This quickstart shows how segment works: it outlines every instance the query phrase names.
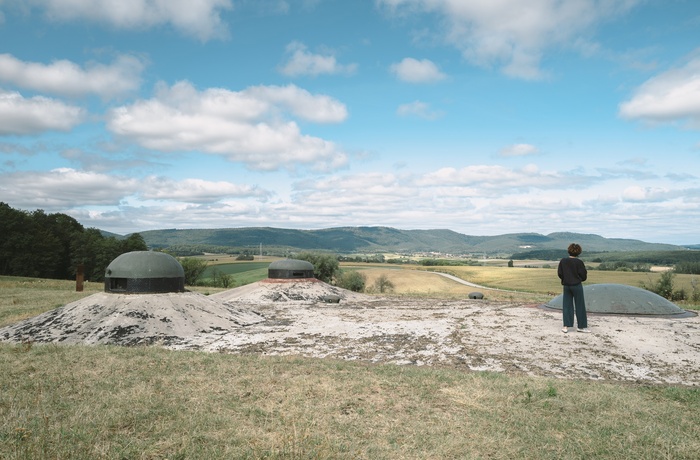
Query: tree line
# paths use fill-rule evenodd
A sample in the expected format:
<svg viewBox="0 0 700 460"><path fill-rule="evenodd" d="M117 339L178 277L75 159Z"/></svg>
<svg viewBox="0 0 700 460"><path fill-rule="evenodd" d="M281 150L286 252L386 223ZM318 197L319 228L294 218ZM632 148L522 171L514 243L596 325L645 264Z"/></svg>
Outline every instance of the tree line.
<svg viewBox="0 0 700 460"><path fill-rule="evenodd" d="M72 217L59 213L47 214L42 210L24 211L11 208L8 204L0 202L0 275L60 279L75 279L77 267L83 264L85 280L96 282L103 281L106 267L119 255L126 252L148 249L144 240L138 232L124 239L106 237L97 229L84 227Z"/></svg>

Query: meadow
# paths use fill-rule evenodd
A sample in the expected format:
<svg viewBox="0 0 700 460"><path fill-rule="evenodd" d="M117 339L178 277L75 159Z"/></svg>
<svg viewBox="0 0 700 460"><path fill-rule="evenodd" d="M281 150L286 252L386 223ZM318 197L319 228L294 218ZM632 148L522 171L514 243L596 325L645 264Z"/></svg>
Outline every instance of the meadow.
<svg viewBox="0 0 700 460"><path fill-rule="evenodd" d="M428 367L387 365L337 360L163 350L157 347L68 346L25 343L0 345L0 459L68 458L73 459L245 458L250 459L405 459L521 458L696 459L700 448L700 389L692 387L611 383L531 377L514 373L474 372L457 367ZM0 277L0 327L102 290L102 284L89 284L83 293L75 293L75 282ZM552 269L473 267L446 267L474 283L500 289L517 287L520 292L487 291L489 296L503 295L526 303L550 297L549 290L560 290L557 282L551 285ZM430 273L379 266L359 266L370 280L385 272L395 282L395 294L423 297L456 296L475 290ZM599 272L619 276L616 281L638 286L635 279L649 274Z"/></svg>

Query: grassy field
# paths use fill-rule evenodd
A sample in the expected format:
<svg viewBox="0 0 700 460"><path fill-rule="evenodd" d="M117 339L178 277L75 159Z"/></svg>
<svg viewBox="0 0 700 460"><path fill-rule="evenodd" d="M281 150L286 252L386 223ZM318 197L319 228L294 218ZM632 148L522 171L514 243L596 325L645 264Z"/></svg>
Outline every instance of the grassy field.
<svg viewBox="0 0 700 460"><path fill-rule="evenodd" d="M203 281L210 280L214 278L215 273L231 275L234 286L240 286L248 284L267 278L269 262L243 262L225 263L226 262L209 265L200 278Z"/></svg>
<svg viewBox="0 0 700 460"><path fill-rule="evenodd" d="M653 386L539 378L504 373L474 372L458 367L424 367L368 364L330 360L175 351L151 347L131 348L22 344L0 344L0 459L202 459L221 458L264 459L567 459L697 459L700 451L700 389L675 386ZM102 290L102 284L88 285L84 293L75 293L75 282L0 277L0 326ZM496 279L489 279L487 267L456 267L468 271L459 275L479 284L533 287L532 293L503 293L523 302L546 294L552 269L502 269ZM368 279L388 272L402 295L461 295L450 281L430 273L364 266ZM457 285L466 292L474 289Z"/></svg>
<svg viewBox="0 0 700 460"><path fill-rule="evenodd" d="M0 459L66 458L173 459L412 459L517 458L696 459L700 448L700 394L699 389L621 385L543 379L450 369L365 364L327 360L167 351L156 348L136 348L0 345L2 371L0 382Z"/></svg>

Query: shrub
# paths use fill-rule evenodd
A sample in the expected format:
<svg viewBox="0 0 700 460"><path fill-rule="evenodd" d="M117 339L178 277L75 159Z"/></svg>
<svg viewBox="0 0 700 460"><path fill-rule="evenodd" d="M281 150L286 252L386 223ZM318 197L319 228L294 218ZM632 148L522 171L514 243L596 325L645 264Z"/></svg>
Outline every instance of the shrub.
<svg viewBox="0 0 700 460"><path fill-rule="evenodd" d="M381 274L375 281L374 286L377 291L381 293L389 292L394 289L394 285L389 279L387 275Z"/></svg>
<svg viewBox="0 0 700 460"><path fill-rule="evenodd" d="M339 274L339 262L336 256L329 254L310 253L306 252L298 255L295 259L309 261L314 267L314 276L318 279L324 282L329 283Z"/></svg>
<svg viewBox="0 0 700 460"><path fill-rule="evenodd" d="M186 257L179 260L184 270L185 280L185 284L191 286L196 285L199 279L205 270L207 266L207 262L201 259L191 258Z"/></svg>
<svg viewBox="0 0 700 460"><path fill-rule="evenodd" d="M673 279L675 275L673 269L662 273L659 279L656 283L651 283L648 285L642 283L641 287L657 294L665 298L673 301L684 300L687 298L687 294L684 289L673 291L674 283Z"/></svg>
<svg viewBox="0 0 700 460"><path fill-rule="evenodd" d="M337 280L337 286L346 289L350 290L354 292L363 292L365 288L366 284L366 279L365 275L357 271L353 270L351 271L341 272L341 273Z"/></svg>

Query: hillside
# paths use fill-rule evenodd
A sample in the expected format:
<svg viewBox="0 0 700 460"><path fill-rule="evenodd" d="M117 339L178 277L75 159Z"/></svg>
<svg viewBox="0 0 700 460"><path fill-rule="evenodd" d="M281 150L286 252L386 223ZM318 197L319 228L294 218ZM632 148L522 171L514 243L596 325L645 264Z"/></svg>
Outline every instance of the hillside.
<svg viewBox="0 0 700 460"><path fill-rule="evenodd" d="M221 229L177 229L155 230L139 232L150 249L183 248L204 252L216 252L224 249L257 252L260 244L268 251L320 250L346 254L387 252L406 253L435 252L454 254L464 254L507 255L537 250L564 249L572 242L578 242L588 252L629 251L656 251L685 250L680 246L651 243L631 239L605 238L598 235L562 232L545 235L533 233L517 233L492 236L471 236L444 229L428 230L403 230L386 227L344 227L314 230L302 230L260 227Z"/></svg>

